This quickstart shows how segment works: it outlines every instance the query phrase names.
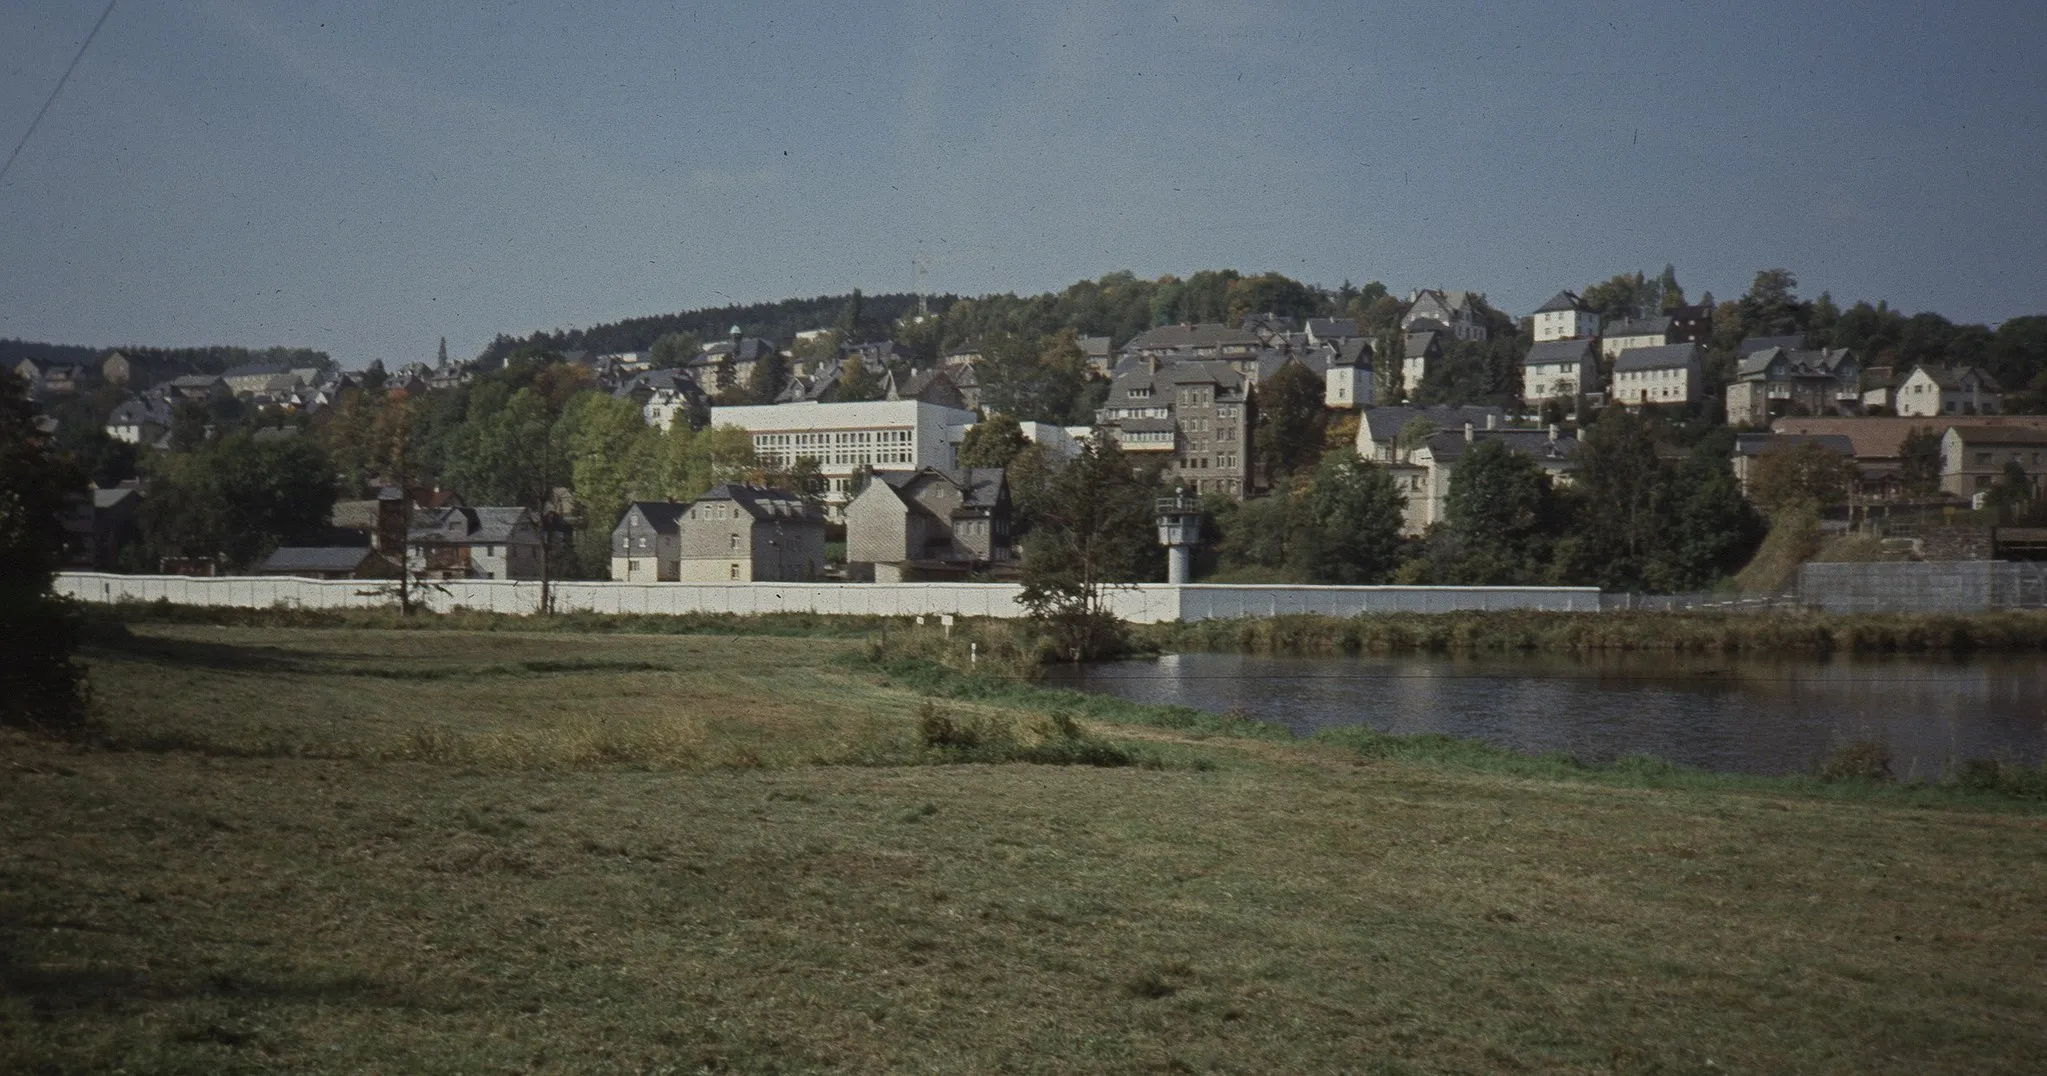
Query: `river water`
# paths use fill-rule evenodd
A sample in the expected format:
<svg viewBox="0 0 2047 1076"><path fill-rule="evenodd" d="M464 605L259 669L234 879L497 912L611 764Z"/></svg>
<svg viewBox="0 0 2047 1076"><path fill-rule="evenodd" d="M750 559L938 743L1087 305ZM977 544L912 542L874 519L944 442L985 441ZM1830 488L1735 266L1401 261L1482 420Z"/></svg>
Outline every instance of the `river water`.
<svg viewBox="0 0 2047 1076"><path fill-rule="evenodd" d="M1937 777L1952 760L1990 757L2038 766L2047 748L2047 659L1995 658L1959 662L1916 659L1767 661L1631 655L1582 659L1554 654L1476 657L1277 657L1191 652L1146 660L1053 667L1047 684L1260 719L1306 734L1330 726L1363 725L1388 733L1439 733L1477 739L1531 754L1558 750L1592 762L1642 754L1714 771L1771 774L1810 772L1843 741L1874 740L1889 744L1898 777Z"/></svg>

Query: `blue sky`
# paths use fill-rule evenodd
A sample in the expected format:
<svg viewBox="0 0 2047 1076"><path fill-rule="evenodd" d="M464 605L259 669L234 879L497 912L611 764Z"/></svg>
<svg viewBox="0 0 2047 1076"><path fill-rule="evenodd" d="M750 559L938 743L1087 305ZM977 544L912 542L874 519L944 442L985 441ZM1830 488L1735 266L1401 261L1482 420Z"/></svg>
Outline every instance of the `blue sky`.
<svg viewBox="0 0 2047 1076"><path fill-rule="evenodd" d="M1469 287L1522 314L1561 288L1672 262L1691 294L1737 295L1759 267L1791 267L1803 288L1989 323L2047 308L2047 4L1806 4L1287 5L1220 4L423 4L125 0L0 186L0 335L89 344L306 344L350 364L430 358L440 335L462 356L493 336L711 305L838 292L909 290L921 254L936 292L1043 291L1110 271L1276 270L1312 282ZM0 153L12 148L102 9L100 0L0 4Z"/></svg>

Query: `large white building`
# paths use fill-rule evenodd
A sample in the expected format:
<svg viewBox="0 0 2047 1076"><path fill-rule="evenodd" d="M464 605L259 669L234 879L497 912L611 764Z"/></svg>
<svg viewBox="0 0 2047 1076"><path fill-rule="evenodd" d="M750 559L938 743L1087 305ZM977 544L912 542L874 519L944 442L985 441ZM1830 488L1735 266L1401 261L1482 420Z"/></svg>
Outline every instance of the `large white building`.
<svg viewBox="0 0 2047 1076"><path fill-rule="evenodd" d="M826 500L836 513L847 501L852 478L863 465L875 470L915 470L927 466L955 469L960 440L975 420L972 412L914 399L859 402L732 406L711 408L712 426L736 426L751 432L755 452L765 465L791 466L804 457L815 459L829 484Z"/></svg>
<svg viewBox="0 0 2047 1076"><path fill-rule="evenodd" d="M1599 317L1574 293L1567 290L1559 293L1536 310L1533 316L1534 341L1538 343L1599 336Z"/></svg>

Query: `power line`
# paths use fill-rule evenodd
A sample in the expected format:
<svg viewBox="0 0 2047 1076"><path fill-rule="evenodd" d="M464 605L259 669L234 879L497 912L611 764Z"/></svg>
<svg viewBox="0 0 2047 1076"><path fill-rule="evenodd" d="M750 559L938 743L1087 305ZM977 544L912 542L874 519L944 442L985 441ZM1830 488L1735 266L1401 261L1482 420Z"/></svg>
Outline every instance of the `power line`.
<svg viewBox="0 0 2047 1076"><path fill-rule="evenodd" d="M117 0L109 0L107 7L83 41L79 50L65 70L49 96L37 112L21 138L8 156L4 164L0 164L0 180L4 180L6 174L75 70L89 46L111 14Z"/></svg>

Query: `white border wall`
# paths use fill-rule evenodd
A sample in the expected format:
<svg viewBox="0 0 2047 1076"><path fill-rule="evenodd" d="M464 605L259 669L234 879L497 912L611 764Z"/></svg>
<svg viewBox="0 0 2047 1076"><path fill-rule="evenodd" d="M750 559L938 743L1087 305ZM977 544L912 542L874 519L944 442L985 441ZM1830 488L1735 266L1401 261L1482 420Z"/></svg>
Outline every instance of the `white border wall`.
<svg viewBox="0 0 2047 1076"><path fill-rule="evenodd" d="M835 615L942 615L1011 618L1023 616L1018 585L954 583L852 584L743 583L651 583L564 581L551 584L555 610L623 614L727 613L731 614L804 613ZM1349 617L1365 613L1530 610L1597 613L1602 606L1597 588L1484 587L1347 587L1142 584L1109 589L1106 604L1122 619L1138 623L1301 614ZM279 577L203 577L62 573L54 583L57 593L86 602L167 601L177 605L321 609L392 607L397 602L380 581L334 581ZM541 585L536 581L473 580L419 587L415 594L423 607L443 612L458 608L525 615L538 611Z"/></svg>

